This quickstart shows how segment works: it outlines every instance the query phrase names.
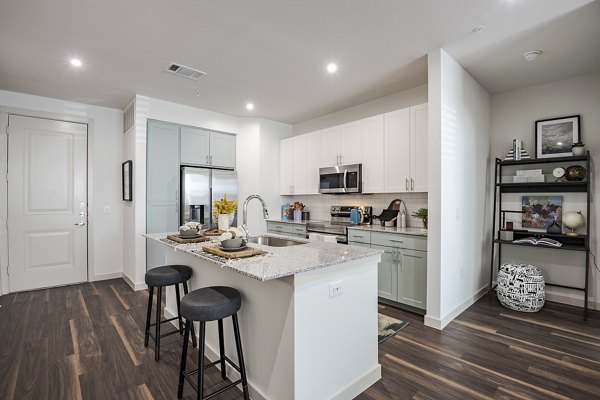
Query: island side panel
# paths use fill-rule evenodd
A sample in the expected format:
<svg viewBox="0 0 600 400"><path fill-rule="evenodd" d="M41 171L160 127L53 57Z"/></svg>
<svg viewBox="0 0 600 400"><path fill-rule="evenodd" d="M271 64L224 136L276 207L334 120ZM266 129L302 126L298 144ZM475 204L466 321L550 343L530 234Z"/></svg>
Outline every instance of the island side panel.
<svg viewBox="0 0 600 400"><path fill-rule="evenodd" d="M294 290L295 321L294 325L295 341L295 400L326 399L346 399L353 398L381 378L381 368L378 362L377 275L377 265L380 260L380 254L368 258L295 275ZM330 297L330 285L340 283L342 293L334 297Z"/></svg>
<svg viewBox="0 0 600 400"><path fill-rule="evenodd" d="M242 305L238 315L247 373L252 399L293 399L294 381L293 345L294 341L294 328L293 277L289 277L263 282L257 280L183 252L167 249L167 262L171 264L183 264L192 267L194 274L190 282L192 290L209 286L229 286L238 289L242 294ZM212 361L218 359L218 334L216 322L209 322L206 329L207 337L207 357ZM237 361L231 318L224 321L226 346L226 354L230 359ZM168 288L167 308L168 314L175 315L174 288ZM237 379L240 374L228 367L228 376L232 379Z"/></svg>

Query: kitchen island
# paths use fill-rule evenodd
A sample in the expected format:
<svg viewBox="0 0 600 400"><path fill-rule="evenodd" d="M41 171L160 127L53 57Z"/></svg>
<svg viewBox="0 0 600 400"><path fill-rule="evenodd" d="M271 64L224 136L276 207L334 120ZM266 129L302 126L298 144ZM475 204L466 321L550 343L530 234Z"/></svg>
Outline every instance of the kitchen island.
<svg viewBox="0 0 600 400"><path fill-rule="evenodd" d="M274 247L250 243L250 246L266 251L263 255L237 260L229 260L201 251L203 244L179 244L166 239L166 234L146 234L147 239L166 245L166 263L189 265L195 271L190 283L191 289L219 285L234 287L242 292L242 307L238 313L250 391L252 399L351 399L381 378L381 370L378 360L377 330L377 267L382 251L372 249L295 239L303 244L287 247ZM206 355L211 361L218 359L218 339L216 323L208 323L207 328L207 342ZM230 321L225 322L226 353L232 360L237 360ZM170 287L167 291L166 315L170 317L175 314L174 290ZM237 372L228 369L231 378L235 379Z"/></svg>

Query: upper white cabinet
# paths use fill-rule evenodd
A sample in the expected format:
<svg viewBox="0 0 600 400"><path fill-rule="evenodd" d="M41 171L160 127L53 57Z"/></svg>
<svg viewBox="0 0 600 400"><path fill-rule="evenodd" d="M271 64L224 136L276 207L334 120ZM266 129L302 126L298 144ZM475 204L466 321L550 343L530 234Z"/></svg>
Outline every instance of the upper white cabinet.
<svg viewBox="0 0 600 400"><path fill-rule="evenodd" d="M322 130L322 155L321 166L328 167L339 165L357 164L362 162L362 136L361 121L357 121Z"/></svg>
<svg viewBox="0 0 600 400"><path fill-rule="evenodd" d="M361 120L362 122L362 161L363 193L380 193L384 192L385 183L384 176L384 159L383 155L385 150L384 135L384 118L383 114Z"/></svg>
<svg viewBox="0 0 600 400"><path fill-rule="evenodd" d="M410 190L410 116L409 109L404 109L384 114L385 128L385 151L384 155L385 171L385 192L406 192Z"/></svg>
<svg viewBox="0 0 600 400"><path fill-rule="evenodd" d="M428 104L423 104L395 111L336 126L319 131L282 140L280 158L280 191L281 195L302 194L317 194L319 186L319 167L330 167L339 165L362 164L362 179L363 193L427 192L428 158Z"/></svg>
<svg viewBox="0 0 600 400"><path fill-rule="evenodd" d="M280 140L280 195L288 195L293 194L294 176L294 147L293 149L294 138Z"/></svg>
<svg viewBox="0 0 600 400"><path fill-rule="evenodd" d="M306 138L306 163L305 167L306 179L306 194L319 194L319 169L322 165L321 161L322 153L322 131L317 131L304 135Z"/></svg>
<svg viewBox="0 0 600 400"><path fill-rule="evenodd" d="M217 132L213 132L195 128L187 127L181 127L181 163L187 165L197 165L214 167L235 168L236 148L236 136Z"/></svg>
<svg viewBox="0 0 600 400"><path fill-rule="evenodd" d="M318 171L321 159L321 131L315 132L281 140L280 145L280 195L303 194L314 194L318 193L319 178Z"/></svg>
<svg viewBox="0 0 600 400"><path fill-rule="evenodd" d="M428 104L420 105L384 114L385 128L385 151L384 155L385 171L385 192L426 192L428 188L427 184L428 164L427 145L428 127Z"/></svg>
<svg viewBox="0 0 600 400"><path fill-rule="evenodd" d="M417 192L428 192L428 104L423 104L410 108L411 130L411 173L412 183L411 190Z"/></svg>
<svg viewBox="0 0 600 400"><path fill-rule="evenodd" d="M293 138L293 169L294 173L293 190L293 194L302 194L306 193L307 187L307 172L306 168L307 150L306 135L302 135Z"/></svg>

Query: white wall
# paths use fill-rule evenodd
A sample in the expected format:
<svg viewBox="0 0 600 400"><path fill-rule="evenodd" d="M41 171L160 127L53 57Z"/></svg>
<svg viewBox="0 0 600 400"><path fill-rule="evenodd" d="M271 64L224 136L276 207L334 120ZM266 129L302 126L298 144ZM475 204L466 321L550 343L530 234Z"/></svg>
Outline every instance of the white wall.
<svg viewBox="0 0 600 400"><path fill-rule="evenodd" d="M122 244L122 229L121 168L123 152L123 141L122 136L123 116L121 110L101 107L14 92L0 91L0 106L5 111L20 110L25 114L76 121L89 122L88 147L88 165L90 169L88 176L89 194L89 225L88 238L89 280L96 280L120 276L123 269L121 254ZM2 154L2 163L6 165L6 154ZM104 211L108 206L108 212Z"/></svg>
<svg viewBox="0 0 600 400"><path fill-rule="evenodd" d="M124 270L126 278L135 289L144 288L144 275L146 271L146 241L142 236L146 231L146 150L147 120L152 119L237 134L236 169L238 173L238 198L243 200L247 195L255 193L264 196L270 208L275 209L280 202L278 194L278 184L272 185L273 178L278 182L279 172L279 139L291 135L291 126L261 119L240 118L197 108L137 95L135 99L136 118L135 127L126 134L124 140L126 157L134 161L134 201L125 208L124 230L125 234L123 257L127 265ZM266 229L258 203L253 202L249 208L249 226L257 234ZM241 202L240 200L238 220L241 220Z"/></svg>
<svg viewBox="0 0 600 400"><path fill-rule="evenodd" d="M489 266L490 232L486 225L489 215L488 179L490 164L490 115L491 97L461 66L442 49L429 53L429 161L429 207L430 213L428 247L428 289L426 325L441 329L476 300L486 288Z"/></svg>
<svg viewBox="0 0 600 400"><path fill-rule="evenodd" d="M392 111L428 102L428 90L427 85L422 85L405 91L400 92L349 108L317 118L299 123L293 126L293 135L297 135L335 126L340 124L354 121Z"/></svg>
<svg viewBox="0 0 600 400"><path fill-rule="evenodd" d="M491 129L491 158L504 158L511 145L513 138L523 139L524 148L535 157L535 120L574 115L581 115L581 136L594 161L600 153L600 73L588 75L495 95L492 98ZM582 286L584 277L583 268L586 256L574 252L552 251L525 248L513 249L506 245L503 249L503 260L512 259L531 263L542 267L546 279L550 282L576 286ZM598 174L592 171L592 198L590 232L592 253L597 254L600 242L598 237L597 218L599 207L597 200L600 191ZM582 292L563 289L547 286L546 291L548 299L582 306L583 297ZM590 305L600 310L600 275L591 263L590 288ZM582 199L573 194L563 194L563 210L568 211L579 210Z"/></svg>

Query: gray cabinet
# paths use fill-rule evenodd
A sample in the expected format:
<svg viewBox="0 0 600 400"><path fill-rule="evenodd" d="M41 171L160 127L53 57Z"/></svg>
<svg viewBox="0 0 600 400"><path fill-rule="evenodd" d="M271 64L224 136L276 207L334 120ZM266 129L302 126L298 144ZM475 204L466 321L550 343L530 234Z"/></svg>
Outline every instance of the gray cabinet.
<svg viewBox="0 0 600 400"><path fill-rule="evenodd" d="M349 245L369 246L374 249L383 250L382 259L378 266L378 296L394 303L408 306L413 310L426 310L426 297L427 289L426 285L427 267L427 241L425 237L379 232L371 232L354 229L348 229L348 235Z"/></svg>
<svg viewBox="0 0 600 400"><path fill-rule="evenodd" d="M209 131L191 127L181 126L181 164L188 165L228 168L234 169L236 157L236 139L235 135Z"/></svg>
<svg viewBox="0 0 600 400"><path fill-rule="evenodd" d="M304 238L307 236L306 225L293 223L277 222L271 221L267 221L267 232L270 233L279 234L287 236L294 236Z"/></svg>

